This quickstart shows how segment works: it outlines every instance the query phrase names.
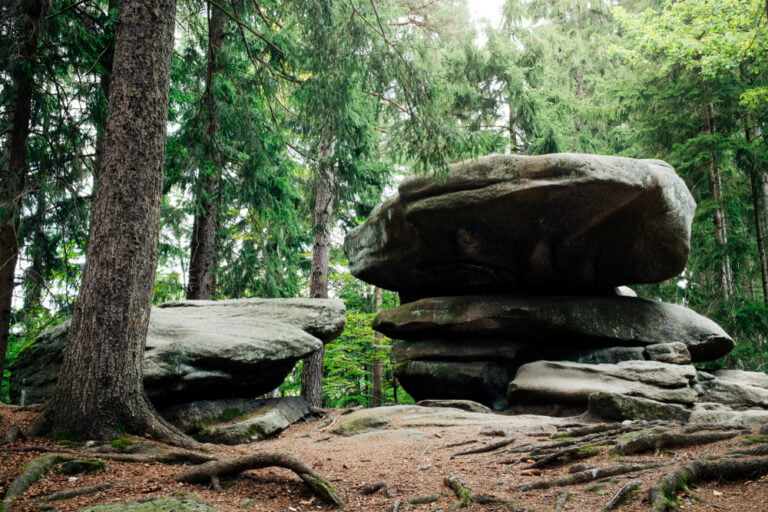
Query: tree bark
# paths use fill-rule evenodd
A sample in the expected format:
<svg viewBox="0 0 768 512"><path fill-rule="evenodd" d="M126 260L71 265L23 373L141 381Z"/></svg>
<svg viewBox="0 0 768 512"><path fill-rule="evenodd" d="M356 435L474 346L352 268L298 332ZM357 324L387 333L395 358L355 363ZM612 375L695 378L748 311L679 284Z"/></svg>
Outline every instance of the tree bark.
<svg viewBox="0 0 768 512"><path fill-rule="evenodd" d="M206 86L203 98L203 104L205 108L205 139L206 167L199 170L199 181L195 195L195 211L190 252L189 277L187 292L187 299L212 299L215 294L216 238L218 226L219 186L222 168L222 156L217 145L217 138L220 126L216 109L214 86L216 75L221 71L218 59L224 43L225 14L217 7L209 5L209 33L206 81Z"/></svg>
<svg viewBox="0 0 768 512"><path fill-rule="evenodd" d="M768 307L768 258L766 254L764 235L765 204L761 201L760 188L760 183L761 177L755 161L748 171L750 179L751 191L754 212L753 215L755 227L755 235L758 251L763 298L763 303ZM749 146L752 142L751 131L748 122L745 120L745 140Z"/></svg>
<svg viewBox="0 0 768 512"><path fill-rule="evenodd" d="M18 42L18 53L10 70L13 98L10 110L9 128L5 143L4 154L3 177L0 181L0 382L3 375L8 344L16 267L19 250L18 230L20 222L21 204L28 171L26 149L30 125L36 52L41 21L45 13L45 3L40 0L23 0L17 3L16 24L12 29L14 42Z"/></svg>
<svg viewBox="0 0 768 512"><path fill-rule="evenodd" d="M722 184L722 177L718 171L714 156L707 161L707 174L709 190L711 196L716 205L712 212L716 241L720 248L726 248L728 241L728 227L723 207ZM733 275L729 257L725 253L720 263L719 274L720 284L723 295L726 300L731 298L734 293L734 286ZM712 137L715 131L714 118L711 104L702 105L702 111L705 123L705 133Z"/></svg>
<svg viewBox="0 0 768 512"><path fill-rule="evenodd" d="M383 334L376 331L373 350L372 387L370 407L380 407L382 404L382 367L381 352L379 345L383 338ZM374 292L375 313L381 312L383 302L382 289L377 286Z"/></svg>
<svg viewBox="0 0 768 512"><path fill-rule="evenodd" d="M70 329L69 340L57 385L48 408L30 427L34 434L44 430L73 432L92 439L109 439L120 431L156 437L181 444L191 444L158 416L144 394L142 383L142 364L151 305L157 256L169 86L176 0L124 0L120 9L120 21L115 40L114 61L99 188L94 204L84 274Z"/></svg>
<svg viewBox="0 0 768 512"><path fill-rule="evenodd" d="M328 298L328 284L330 249L330 241L332 226L334 176L327 158L330 153L330 144L322 144L320 154L320 162L315 182L316 194L314 209L314 237L310 281L310 298ZM322 407L322 383L324 347L305 358L301 379L301 395L312 407Z"/></svg>

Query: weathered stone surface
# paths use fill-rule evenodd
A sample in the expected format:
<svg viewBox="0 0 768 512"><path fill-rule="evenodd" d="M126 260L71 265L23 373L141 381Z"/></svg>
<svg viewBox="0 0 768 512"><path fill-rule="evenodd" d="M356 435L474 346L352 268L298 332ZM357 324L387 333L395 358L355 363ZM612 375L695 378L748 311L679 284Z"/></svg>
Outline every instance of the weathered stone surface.
<svg viewBox="0 0 768 512"><path fill-rule="evenodd" d="M150 399L157 404L179 403L197 399L258 396L277 387L298 360L315 351L342 331L345 320L344 307L341 301L330 299L240 299L221 301L189 301L152 308L144 362L144 385ZM24 389L27 403L43 402L48 398L55 384L66 340L68 324L63 324L42 335L34 344L22 351L13 366L10 391L12 400L18 403Z"/></svg>
<svg viewBox="0 0 768 512"><path fill-rule="evenodd" d="M702 402L695 404L689 419L689 423L700 424L723 424L746 425L761 425L768 424L768 410L760 409L735 410L723 404Z"/></svg>
<svg viewBox="0 0 768 512"><path fill-rule="evenodd" d="M231 399L198 401L171 406L160 411L161 415L172 424L187 434L198 434L201 441L225 444L240 444L267 437L282 430L288 426L305 417L311 412L308 404L300 397L282 397L265 399ZM228 423L222 427L220 423ZM205 434L199 435L203 430Z"/></svg>
<svg viewBox="0 0 768 512"><path fill-rule="evenodd" d="M472 339L492 338L509 340L511 348L523 343L549 347L590 348L617 346L644 346L662 343L682 342L686 345L693 361L713 360L726 354L735 346L733 340L714 322L684 307L639 298L596 296L576 296L469 295L465 296L426 298L383 311L376 318L373 325L375 329L394 339L412 340L441 338Z"/></svg>
<svg viewBox="0 0 768 512"><path fill-rule="evenodd" d="M690 352L685 344L680 342L674 342L672 343L666 343L650 345L646 346L645 349L648 359L673 364L690 364L692 359Z"/></svg>
<svg viewBox="0 0 768 512"><path fill-rule="evenodd" d="M216 510L201 501L189 498L183 498L181 499L155 499L124 503L115 503L84 508L78 510L77 512L216 512Z"/></svg>
<svg viewBox="0 0 768 512"><path fill-rule="evenodd" d="M515 343L502 339L448 339L441 340L425 340L402 342L395 344L393 348L393 355L396 361L417 360L446 361L502 361L518 367L523 364L541 359L562 360L596 364L601 363L615 363L623 361L647 359L644 347L613 347L593 349L572 349Z"/></svg>
<svg viewBox="0 0 768 512"><path fill-rule="evenodd" d="M351 436L388 427L392 423L388 416L374 409L351 414L347 417L339 422L331 431L332 433L343 436Z"/></svg>
<svg viewBox="0 0 768 512"><path fill-rule="evenodd" d="M687 422L692 410L676 404L668 404L652 400L613 393L595 393L588 396L588 413L603 419L613 421L636 420L654 420L658 419Z"/></svg>
<svg viewBox="0 0 768 512"><path fill-rule="evenodd" d="M442 407L455 408L470 412L483 413L492 413L491 409L480 403L469 400L422 400L416 403L418 405L426 407Z"/></svg>
<svg viewBox="0 0 768 512"><path fill-rule="evenodd" d="M736 370L722 369L709 372L715 377L721 380L733 382L768 389L768 374L763 372Z"/></svg>
<svg viewBox="0 0 768 512"><path fill-rule="evenodd" d="M297 421L308 415L310 411L308 404L300 397L286 397L282 398L263 400L263 405L251 412L244 414L234 422L221 425L210 425L199 432L196 436L200 441L221 444L234 445L252 442L267 438L278 433Z"/></svg>
<svg viewBox="0 0 768 512"><path fill-rule="evenodd" d="M698 383L697 390L699 394L698 401L723 404L735 410L740 410L752 408L768 408L768 389L741 383L736 381L717 378L706 372L699 371L698 376Z"/></svg>
<svg viewBox="0 0 768 512"><path fill-rule="evenodd" d="M399 292L409 298L466 293L526 289L606 289L625 284L662 281L679 273L684 268L689 254L690 227L695 204L685 185L670 166L662 161L575 154L561 154L530 157L497 155L455 164L447 180L413 177L399 186L399 195L377 207L366 222L348 235L344 245L352 273L365 281Z"/></svg>
<svg viewBox="0 0 768 512"><path fill-rule="evenodd" d="M505 392L507 385L514 375L516 366L492 361L419 361L403 361L396 364L395 373L403 387L418 401L428 399L455 399L476 401L498 410L506 407Z"/></svg>
<svg viewBox="0 0 768 512"><path fill-rule="evenodd" d="M674 365L653 361L630 361L618 363L614 365L604 364L594 365L557 361L539 361L521 366L514 379L509 385L508 398L510 404L547 400L555 402L587 404L589 395L602 392L646 398L660 402L690 405L696 401L698 395L691 387L696 378L696 370L691 366Z"/></svg>

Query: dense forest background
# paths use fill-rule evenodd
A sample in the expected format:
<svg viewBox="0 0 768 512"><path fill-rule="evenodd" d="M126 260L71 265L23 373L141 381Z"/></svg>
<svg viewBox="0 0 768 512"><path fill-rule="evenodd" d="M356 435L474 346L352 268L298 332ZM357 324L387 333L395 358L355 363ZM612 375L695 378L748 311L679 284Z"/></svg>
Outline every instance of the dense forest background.
<svg viewBox="0 0 768 512"><path fill-rule="evenodd" d="M393 380L389 341L368 328L376 310L396 303L396 296L349 277L340 247L345 232L359 224L400 178L409 172L442 173L449 162L489 153L533 154L581 152L664 159L677 168L698 202L690 262L683 275L661 284L635 287L640 296L683 304L717 321L738 341L737 349L716 365L764 370L768 359L768 259L765 239L768 217L768 3L761 0L507 0L500 17L481 29L471 24L466 0L382 0L366 2L319 0L230 2L183 0L177 8L159 262L154 303L190 298L336 296L347 303L348 325L342 337L325 349L323 400L327 406L342 406L408 400ZM6 398L8 363L42 331L68 318L77 296L88 236L88 220L105 123L118 1L10 0L0 5L0 127L4 140L0 194L0 344L1 400ZM282 386L283 393L299 392L301 367Z"/></svg>

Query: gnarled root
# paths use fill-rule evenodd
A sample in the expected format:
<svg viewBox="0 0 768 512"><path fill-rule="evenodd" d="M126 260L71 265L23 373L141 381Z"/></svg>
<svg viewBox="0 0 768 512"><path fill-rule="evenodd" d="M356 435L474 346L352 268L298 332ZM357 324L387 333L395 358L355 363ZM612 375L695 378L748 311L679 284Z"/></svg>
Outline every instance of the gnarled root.
<svg viewBox="0 0 768 512"><path fill-rule="evenodd" d="M762 475L768 473L768 456L745 460L732 460L696 461L668 473L660 480L658 484L650 488L649 493L651 512L666 512L679 510L674 501L677 492L687 490L689 485L710 481L721 480L731 481L757 478Z"/></svg>
<svg viewBox="0 0 768 512"><path fill-rule="evenodd" d="M216 461L211 461L188 469L177 475L177 481L191 483L216 482L220 477L234 476L244 471L274 466L281 467L291 470L295 473L321 498L340 508L344 506L343 500L325 479L306 463L290 455L278 453L259 453L253 455Z"/></svg>
<svg viewBox="0 0 768 512"><path fill-rule="evenodd" d="M20 474L10 485L2 502L0 502L0 512L10 510L17 497L21 495L24 491L41 478L49 471L51 467L59 463L75 458L52 454L48 454L37 458L28 463Z"/></svg>

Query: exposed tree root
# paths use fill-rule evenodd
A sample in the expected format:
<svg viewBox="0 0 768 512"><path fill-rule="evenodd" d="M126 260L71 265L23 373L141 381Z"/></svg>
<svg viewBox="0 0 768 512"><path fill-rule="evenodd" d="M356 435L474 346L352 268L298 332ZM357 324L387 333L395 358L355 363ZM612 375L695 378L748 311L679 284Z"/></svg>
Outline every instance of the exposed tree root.
<svg viewBox="0 0 768 512"><path fill-rule="evenodd" d="M323 477L307 464L290 455L278 453L259 453L257 454L231 459L212 461L187 469L177 476L177 481L192 483L202 483L223 477L234 476L244 471L275 466L292 470L321 498L340 508L344 506L343 500Z"/></svg>
<svg viewBox="0 0 768 512"><path fill-rule="evenodd" d="M38 498L32 501L34 503L46 502L70 499L76 497L82 496L98 492L118 486L127 485L129 482L108 482L89 486L87 486L69 490L62 491Z"/></svg>
<svg viewBox="0 0 768 512"><path fill-rule="evenodd" d="M534 469L538 469L557 466L569 463L574 461L589 458L598 455L600 451L591 445L584 445L563 449L545 456L539 459L533 464L527 467Z"/></svg>
<svg viewBox="0 0 768 512"><path fill-rule="evenodd" d="M624 503L641 487L641 481L634 481L626 484L619 489L606 504L601 511L606 512L612 510Z"/></svg>
<svg viewBox="0 0 768 512"><path fill-rule="evenodd" d="M514 442L515 438L507 438L503 440L495 443L471 449L454 454L451 458L466 455L473 454L486 453L494 451L505 447Z"/></svg>
<svg viewBox="0 0 768 512"><path fill-rule="evenodd" d="M32 460L26 465L21 473L9 486L3 500L0 504L0 512L10 510L17 497L21 495L24 491L46 474L53 465L75 458L53 454L47 454Z"/></svg>
<svg viewBox="0 0 768 512"><path fill-rule="evenodd" d="M635 439L620 443L615 448L612 452L623 455L628 455L650 451L659 451L663 449L693 446L712 443L732 438L737 436L739 432L717 432L702 434L676 434L665 432L641 436Z"/></svg>
<svg viewBox="0 0 768 512"><path fill-rule="evenodd" d="M670 472L663 476L657 485L650 488L649 493L651 512L663 512L678 511L679 509L675 502L677 491L688 491L688 486L710 481L728 481L753 479L768 473L768 456L746 460L722 460L706 461L702 460L694 462Z"/></svg>
<svg viewBox="0 0 768 512"><path fill-rule="evenodd" d="M463 481L453 474L450 474L444 477L443 483L455 493L459 501L454 508L466 508L474 501L471 494L471 490Z"/></svg>
<svg viewBox="0 0 768 512"><path fill-rule="evenodd" d="M760 444L753 447L735 450L728 452L729 455L741 455L760 456L764 456L768 455L768 444Z"/></svg>
<svg viewBox="0 0 768 512"><path fill-rule="evenodd" d="M552 487L561 486L573 485L585 483L602 478L639 471L660 467L661 465L656 464L642 465L628 465L624 464L602 468L596 468L574 473L567 477L561 479L545 481L531 482L519 486L520 490L525 491L539 489L547 489Z"/></svg>
<svg viewBox="0 0 768 512"><path fill-rule="evenodd" d="M689 434L704 431L738 431L742 433L747 433L751 432L750 427L742 425L714 424L694 424L683 428L680 433Z"/></svg>
<svg viewBox="0 0 768 512"><path fill-rule="evenodd" d="M82 455L87 454L88 457L99 459L112 460L120 462L144 463L183 464L200 464L211 461L220 460L216 457L192 451L182 450L178 450L149 454L108 453L90 452L85 453L81 451L58 448L54 448L43 446L29 446L25 447L20 447L0 448L0 451L13 452L36 452L60 454Z"/></svg>
<svg viewBox="0 0 768 512"><path fill-rule="evenodd" d="M558 493L554 506L554 512L562 512L566 504L570 499L573 494L567 491L562 491Z"/></svg>

